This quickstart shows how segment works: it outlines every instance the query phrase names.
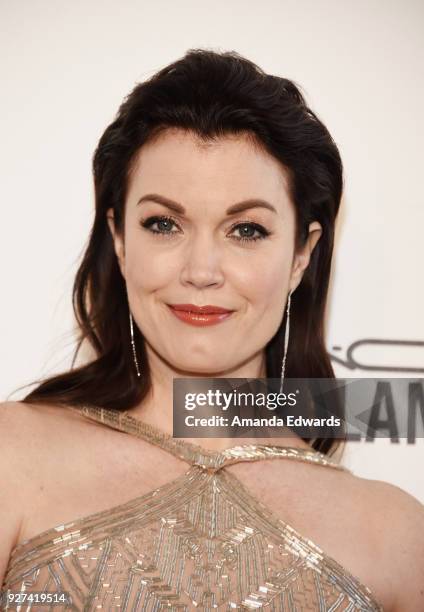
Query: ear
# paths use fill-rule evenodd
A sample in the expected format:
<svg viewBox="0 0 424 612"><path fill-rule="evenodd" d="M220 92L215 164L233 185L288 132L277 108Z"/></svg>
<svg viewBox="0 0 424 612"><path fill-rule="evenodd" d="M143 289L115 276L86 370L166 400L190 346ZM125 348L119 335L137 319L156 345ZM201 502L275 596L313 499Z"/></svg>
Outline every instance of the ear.
<svg viewBox="0 0 424 612"><path fill-rule="evenodd" d="M112 208L107 210L107 220L110 232L112 236L114 247L115 253L117 257L122 276L125 278L125 253L124 242L121 234L117 230L115 225L114 216L114 212Z"/></svg>
<svg viewBox="0 0 424 612"><path fill-rule="evenodd" d="M313 250L322 234L322 227L316 220L309 225L309 233L305 243L301 250L295 254L290 280L290 290L293 291L301 282L304 272L309 264L310 258Z"/></svg>

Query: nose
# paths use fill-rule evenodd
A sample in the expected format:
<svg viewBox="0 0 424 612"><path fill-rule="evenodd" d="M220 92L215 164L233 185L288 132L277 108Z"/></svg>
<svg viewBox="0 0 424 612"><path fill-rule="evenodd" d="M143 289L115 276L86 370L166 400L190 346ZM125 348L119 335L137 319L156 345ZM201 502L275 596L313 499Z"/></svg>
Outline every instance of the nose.
<svg viewBox="0 0 424 612"><path fill-rule="evenodd" d="M181 282L185 285L194 286L198 288L213 287L220 287L224 281L224 277L221 265L221 255L219 247L210 232L204 232L195 232L187 243L181 272Z"/></svg>

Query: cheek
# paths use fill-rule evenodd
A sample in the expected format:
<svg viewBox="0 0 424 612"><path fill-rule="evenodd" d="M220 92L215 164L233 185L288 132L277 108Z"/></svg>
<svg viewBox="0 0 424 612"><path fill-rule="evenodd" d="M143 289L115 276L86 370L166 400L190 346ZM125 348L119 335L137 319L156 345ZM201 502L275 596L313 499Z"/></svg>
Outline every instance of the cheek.
<svg viewBox="0 0 424 612"><path fill-rule="evenodd" d="M252 258L248 265L242 267L233 271L239 280L239 287L244 286L244 292L250 302L265 309L273 305L282 303L282 297L285 293L289 278L289 265L285 257L272 255L274 256Z"/></svg>
<svg viewBox="0 0 424 612"><path fill-rule="evenodd" d="M149 246L141 241L135 242L128 245L126 256L126 278L127 284L131 285L139 290L147 292L155 290L167 285L176 277L178 266L178 258L171 256L162 250Z"/></svg>

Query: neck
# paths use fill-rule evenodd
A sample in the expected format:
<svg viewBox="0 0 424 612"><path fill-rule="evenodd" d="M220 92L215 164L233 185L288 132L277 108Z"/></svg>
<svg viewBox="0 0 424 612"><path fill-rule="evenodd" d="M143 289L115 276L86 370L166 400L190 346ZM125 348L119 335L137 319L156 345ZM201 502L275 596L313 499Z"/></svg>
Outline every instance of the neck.
<svg viewBox="0 0 424 612"><path fill-rule="evenodd" d="M250 360L230 370L218 372L193 372L180 370L173 368L156 354L148 351L152 382L152 386L148 394L139 405L128 411L131 415L172 435L173 431L173 378L266 378L265 356L264 352L259 353ZM269 436L265 438L230 437L222 438L214 437L212 429L209 436L201 438L182 438L186 441L194 443L216 452L241 444L261 444L307 448L312 448L298 436L294 435L289 428L279 428L279 437Z"/></svg>

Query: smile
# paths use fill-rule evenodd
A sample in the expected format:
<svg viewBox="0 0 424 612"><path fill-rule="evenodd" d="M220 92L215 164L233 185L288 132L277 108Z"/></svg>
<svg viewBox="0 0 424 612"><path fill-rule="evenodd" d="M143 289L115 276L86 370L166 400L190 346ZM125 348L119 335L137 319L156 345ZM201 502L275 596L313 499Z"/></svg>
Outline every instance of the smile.
<svg viewBox="0 0 424 612"><path fill-rule="evenodd" d="M187 310L188 307L181 307L168 305L171 312L179 319L184 322L194 326L205 326L217 324L227 319L232 315L234 311L230 311L223 309L214 308L214 310L220 310L220 312L206 312L199 308L193 307L193 310Z"/></svg>

